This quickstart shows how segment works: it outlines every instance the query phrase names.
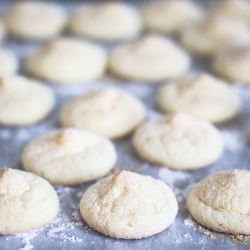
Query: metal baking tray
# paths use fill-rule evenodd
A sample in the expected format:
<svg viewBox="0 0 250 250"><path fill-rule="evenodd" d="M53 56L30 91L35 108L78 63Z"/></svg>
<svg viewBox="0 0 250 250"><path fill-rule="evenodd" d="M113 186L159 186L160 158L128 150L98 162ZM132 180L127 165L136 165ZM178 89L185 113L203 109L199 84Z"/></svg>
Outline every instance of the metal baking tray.
<svg viewBox="0 0 250 250"><path fill-rule="evenodd" d="M188 191L193 184L208 175L219 170L238 168L250 169L250 151L247 139L248 127L250 123L250 88L235 84L234 87L241 97L242 101L242 109L240 115L232 121L218 126L225 142L225 150L223 156L214 164L206 168L194 171L174 171L144 162L137 157L131 145L131 138L116 141L115 144L118 154L117 168L130 170L143 174L147 174L162 180L172 187L177 197L179 205L178 215L174 223L171 227L159 234L142 240L120 240L104 236L89 228L81 218L79 212L79 202L82 194L91 183L67 187L57 186L56 189L60 199L61 212L55 221L41 229L28 233L9 236L0 236L0 249L9 250L20 249L24 250L57 249L71 250L76 249L95 249L120 250L173 249L180 250L195 249L212 250L216 249L225 250L241 249L245 250L250 249L250 238L243 236L235 237L212 232L198 225L191 219L185 206L185 198ZM0 127L0 167L22 168L20 161L20 155L25 144L33 138L59 127L58 120L58 112L63 103L89 90L109 86L119 87L125 89L138 96L145 104L148 112L147 119L152 119L160 114L154 104L154 97L157 86L149 86L142 83L132 83L122 82L110 76L95 82L84 83L70 87L50 84L57 96L57 104L52 114L43 121L33 126L12 128ZM21 60L31 51L40 45L37 43L27 43L9 40L3 46L9 48L17 54ZM209 62L194 60L193 71L202 70L211 71ZM0 9L3 10L7 7L8 3L0 2ZM68 9L78 3L66 4Z"/></svg>

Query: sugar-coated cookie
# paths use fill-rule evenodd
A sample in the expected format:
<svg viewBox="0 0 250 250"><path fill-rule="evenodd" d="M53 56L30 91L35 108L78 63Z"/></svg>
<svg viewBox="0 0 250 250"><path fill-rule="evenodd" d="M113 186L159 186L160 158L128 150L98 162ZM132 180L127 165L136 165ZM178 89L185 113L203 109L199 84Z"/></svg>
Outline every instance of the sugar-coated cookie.
<svg viewBox="0 0 250 250"><path fill-rule="evenodd" d="M46 179L53 184L68 185L72 185L96 179L105 175L112 169L116 161L116 152L112 143L107 139L101 136L84 130L70 129L65 129L61 130L55 131L34 139L24 149L22 156L22 161L24 169L32 172Z"/></svg>
<svg viewBox="0 0 250 250"><path fill-rule="evenodd" d="M16 73L18 69L19 64L18 61L17 57L14 53L9 50L5 49L0 49L0 76L12 74Z"/></svg>
<svg viewBox="0 0 250 250"><path fill-rule="evenodd" d="M104 72L106 64L106 52L101 46L91 43L72 38L62 38L50 42L44 45L28 57L26 61L26 69L30 74L54 83L68 84L77 83L84 81L89 81L94 80L102 76Z"/></svg>
<svg viewBox="0 0 250 250"><path fill-rule="evenodd" d="M61 123L66 127L75 127L81 129L86 129L103 135L113 139L123 137L132 132L143 120L145 116L145 108L140 100L128 92L114 88L107 88L91 91L77 98L63 107L60 117Z"/></svg>
<svg viewBox="0 0 250 250"><path fill-rule="evenodd" d="M245 23L248 25L250 25L250 2L247 0L222 0L218 1L215 1L211 8L209 9L210 14L220 16L225 16L229 18L236 19Z"/></svg>
<svg viewBox="0 0 250 250"><path fill-rule="evenodd" d="M57 215L59 211L59 203L57 195L54 189L47 181L33 174L15 169L6 168L0 170L0 233L4 235L11 234L24 233L43 226L52 221Z"/></svg>
<svg viewBox="0 0 250 250"><path fill-rule="evenodd" d="M54 94L50 88L40 83L30 79L21 76L13 75L6 75L0 77L0 124L17 126L18 125L27 125L35 123L41 120L46 116L47 116L54 106L55 100Z"/></svg>
<svg viewBox="0 0 250 250"><path fill-rule="evenodd" d="M114 74L118 76L129 80L151 82L155 83L166 79L179 77L187 72L190 66L190 56L172 41L162 36L153 35L149 35L136 41L121 45L113 49L111 53L109 67Z"/></svg>
<svg viewBox="0 0 250 250"><path fill-rule="evenodd" d="M195 23L200 21L204 16L204 12L198 5L191 1L185 0L162 0L160 1L153 1L146 5L142 10L142 14L146 28L150 30L165 33L178 34L182 30L188 27L193 25Z"/></svg>
<svg viewBox="0 0 250 250"><path fill-rule="evenodd" d="M187 207L192 216L197 222L210 229L220 232L234 234L243 234L250 235L250 217L249 213L250 207L250 200L249 196L250 190L250 172L246 170L238 170L234 170L224 171L215 173L205 178L193 187L187 198Z"/></svg>
<svg viewBox="0 0 250 250"><path fill-rule="evenodd" d="M217 129L209 123L205 121L195 119L185 114L179 113L171 116L159 118L155 120L147 122L139 127L135 133L133 139L133 144L136 151L141 158L147 161L171 168L176 169L184 170L201 168L213 163L219 158L222 153L223 147L222 139Z"/></svg>
<svg viewBox="0 0 250 250"><path fill-rule="evenodd" d="M54 37L60 33L66 24L67 18L65 12L60 7L53 3L38 1L25 1L27 2L22 2L12 5L5 15L5 22L7 27L7 31L12 35L17 38L28 40L28 39L35 40L46 39Z"/></svg>
<svg viewBox="0 0 250 250"><path fill-rule="evenodd" d="M218 16L209 16L201 22L191 27L184 30L181 35L181 41L184 46L191 51L196 54L200 56L211 56L217 53L222 50L244 46L250 44L250 32L249 27L240 21L224 17Z"/></svg>
<svg viewBox="0 0 250 250"><path fill-rule="evenodd" d="M215 72L229 80L233 82L245 84L250 84L250 46L247 47L235 49L221 53L220 53L214 58L213 67L215 71Z"/></svg>
<svg viewBox="0 0 250 250"><path fill-rule="evenodd" d="M156 99L157 104L160 109L167 113L184 112L196 117L216 123L228 120L235 116L240 111L240 99L231 86L230 86L225 82L208 74L202 73L196 75L191 75L174 82L163 85L158 91Z"/></svg>
<svg viewBox="0 0 250 250"><path fill-rule="evenodd" d="M77 35L82 36L93 38L99 40L108 41L126 39L135 37L139 33L141 29L141 20L138 11L132 6L126 3L118 2L103 2L105 3L93 4L85 4L77 8L72 14L69 26L70 30Z"/></svg>
<svg viewBox="0 0 250 250"><path fill-rule="evenodd" d="M174 194L170 188L164 183L151 177L141 175L127 171L123 171L108 177L89 187L82 197L80 204L80 211L83 218L90 227L105 235L117 238L130 239L134 239L145 238L155 234L159 233L168 227L174 222L178 208L177 202Z"/></svg>

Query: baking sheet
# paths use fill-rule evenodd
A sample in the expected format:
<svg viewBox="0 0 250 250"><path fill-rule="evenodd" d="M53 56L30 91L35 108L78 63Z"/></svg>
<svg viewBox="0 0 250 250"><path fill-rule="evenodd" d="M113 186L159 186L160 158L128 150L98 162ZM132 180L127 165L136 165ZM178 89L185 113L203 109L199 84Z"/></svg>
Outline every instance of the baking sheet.
<svg viewBox="0 0 250 250"><path fill-rule="evenodd" d="M34 249L66 249L109 249L123 250L132 249L172 249L190 249L194 250L202 249L206 250L218 249L222 250L227 249L250 249L249 239L245 237L239 237L235 239L226 235L213 233L197 225L190 217L185 206L185 197L192 184L204 177L219 170L238 168L250 169L250 153L247 135L250 124L250 88L238 85L233 86L242 98L242 109L240 115L233 120L222 125L218 126L225 142L225 150L223 156L214 164L204 169L186 172L174 171L146 163L138 158L132 148L130 138L114 142L118 152L118 159L117 168L134 171L161 179L172 187L177 197L179 205L179 211L175 223L165 231L155 236L140 240L119 240L104 236L92 230L81 220L79 212L79 203L82 193L93 182L73 187L55 187L60 198L61 211L57 219L52 223L36 231L15 236L0 236L0 249L8 250L19 249L25 250ZM125 89L138 96L146 105L148 112L147 119L152 119L160 114L154 105L154 97L157 86L148 86L141 83L130 83L122 82L111 77L94 82L81 84L70 87L66 86L51 85L57 97L57 104L52 114L42 122L33 126L17 128L0 127L0 167L6 166L16 168L21 168L20 155L24 145L33 138L59 127L58 121L58 112L63 103L89 90L107 86L113 86ZM37 43L28 43L8 41L4 46L16 52L21 60L30 52L40 45ZM194 61L193 71L210 68L209 62ZM1 9L5 8L2 2Z"/></svg>

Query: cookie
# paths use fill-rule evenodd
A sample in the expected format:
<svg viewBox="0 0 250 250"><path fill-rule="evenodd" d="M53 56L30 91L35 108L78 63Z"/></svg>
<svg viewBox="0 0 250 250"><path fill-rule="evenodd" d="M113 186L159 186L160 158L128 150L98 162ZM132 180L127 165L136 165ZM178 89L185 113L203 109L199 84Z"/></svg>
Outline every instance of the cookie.
<svg viewBox="0 0 250 250"><path fill-rule="evenodd" d="M201 120L195 119L185 114L178 113L168 117L162 117L152 121L147 122L139 127L135 133L133 139L133 146L138 155L143 159L150 162L174 169L185 170L203 168L213 163L221 156L223 149L222 139L218 130L209 123Z"/></svg>
<svg viewBox="0 0 250 250"><path fill-rule="evenodd" d="M204 16L204 12L198 5L193 2L185 0L181 0L177 1L173 0L162 0L160 1L153 1L145 5L142 10L142 14L145 26L149 30L163 33L172 34L179 34L179 32L188 27L193 25L193 24L202 20Z"/></svg>
<svg viewBox="0 0 250 250"><path fill-rule="evenodd" d="M10 75L16 73L18 69L19 64L18 61L17 56L9 50L5 49L0 49L0 76L6 75Z"/></svg>
<svg viewBox="0 0 250 250"><path fill-rule="evenodd" d="M132 38L136 36L140 32L141 28L141 20L138 11L132 6L126 3L118 2L103 2L105 3L93 4L85 4L77 8L73 13L70 20L69 27L71 31L75 34L79 36L89 37L95 39L105 41L119 40Z"/></svg>
<svg viewBox="0 0 250 250"><path fill-rule="evenodd" d="M197 222L210 229L220 232L234 234L243 234L250 235L250 220L249 216L250 204L249 196L250 188L250 172L246 170L236 170L231 170L215 173L205 178L193 187L187 198L187 207L192 216Z"/></svg>
<svg viewBox="0 0 250 250"><path fill-rule="evenodd" d="M41 227L52 221L57 215L59 211L59 203L57 195L52 186L45 180L33 174L15 169L6 168L0 170L0 232L2 235L22 233L27 232Z"/></svg>
<svg viewBox="0 0 250 250"><path fill-rule="evenodd" d="M54 106L55 100L54 94L50 88L40 83L30 79L21 76L13 75L6 75L0 77L0 124L12 126L25 125L29 125L37 122L43 119L50 113Z"/></svg>
<svg viewBox="0 0 250 250"><path fill-rule="evenodd" d="M225 16L229 18L238 20L243 22L247 24L248 25L250 25L250 4L248 0L222 0L218 1L215 1L211 8L209 10L210 14L213 15L221 16Z"/></svg>
<svg viewBox="0 0 250 250"><path fill-rule="evenodd" d="M248 85L250 82L250 46L247 47L235 49L221 53L218 54L214 59L213 64L213 68L216 73L225 78L233 82L235 82Z"/></svg>
<svg viewBox="0 0 250 250"><path fill-rule="evenodd" d="M141 175L127 171L123 171L108 177L89 187L82 197L80 204L80 211L83 218L88 225L95 230L105 235L117 238L130 239L134 239L145 238L155 234L159 233L167 228L174 222L178 208L177 202L174 194L170 188L164 183L151 177Z"/></svg>
<svg viewBox="0 0 250 250"><path fill-rule="evenodd" d="M72 38L60 38L62 39L55 40L43 45L26 59L26 68L27 72L36 77L55 83L67 84L78 83L82 81L90 81L99 78L103 75L105 69L107 56L105 50L101 46L91 43Z"/></svg>
<svg viewBox="0 0 250 250"><path fill-rule="evenodd" d="M172 41L161 36L153 35L149 35L136 41L117 46L111 53L109 65L110 70L116 75L122 78L133 81L141 81L151 83L155 83L167 79L179 77L186 73L190 66L190 56Z"/></svg>
<svg viewBox="0 0 250 250"><path fill-rule="evenodd" d="M212 122L217 123L226 121L234 117L240 110L240 98L232 88L225 82L208 74L202 73L196 75L191 75L175 82L164 84L158 91L156 101L159 108L163 111L167 113L183 112L202 119Z"/></svg>
<svg viewBox="0 0 250 250"><path fill-rule="evenodd" d="M209 16L201 22L189 28L185 29L182 33L180 38L181 42L187 49L191 51L195 54L199 56L211 56L215 55L220 51L244 46L250 44L250 32L249 27L240 21L220 16Z"/></svg>
<svg viewBox="0 0 250 250"><path fill-rule="evenodd" d="M67 185L73 185L89 181L106 175L113 167L116 161L116 152L114 146L108 139L93 133L84 130L70 129L65 129L52 132L34 139L25 147L22 156L22 163L25 170L30 171L46 179L52 184Z"/></svg>
<svg viewBox="0 0 250 250"><path fill-rule="evenodd" d="M118 138L123 137L131 133L143 120L145 116L145 109L141 101L131 94L125 91L114 88L108 88L91 91L79 97L65 105L61 111L60 118L61 123L66 127L75 127L81 129L86 129L103 135L109 138L115 139Z"/></svg>
<svg viewBox="0 0 250 250"><path fill-rule="evenodd" d="M31 40L39 40L48 39L57 36L62 30L65 27L67 19L66 14L60 7L55 4L47 2L29 1L27 2L22 2L11 5L10 9L8 9L5 18L5 22L7 29L8 33L15 37L20 39Z"/></svg>

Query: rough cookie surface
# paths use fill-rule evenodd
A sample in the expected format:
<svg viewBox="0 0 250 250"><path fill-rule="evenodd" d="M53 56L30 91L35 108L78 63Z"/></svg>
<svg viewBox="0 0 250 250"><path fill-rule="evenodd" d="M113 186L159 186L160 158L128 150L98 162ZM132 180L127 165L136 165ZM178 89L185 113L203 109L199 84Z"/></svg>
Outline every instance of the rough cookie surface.
<svg viewBox="0 0 250 250"><path fill-rule="evenodd" d="M226 233L237 234L250 234L250 200L249 196L250 188L250 172L246 170L230 170L213 174L195 185L189 194L187 200L187 206L191 214L197 222L213 230Z"/></svg>
<svg viewBox="0 0 250 250"><path fill-rule="evenodd" d="M175 196L172 191L167 185L160 181L148 176L144 176L134 173L126 171L121 172L113 175L102 180L88 188L86 192L83 195L80 204L80 210L84 220L86 221L88 225L99 232L112 237L128 239L135 239L148 237L162 231L171 225L174 221L177 213L178 207Z"/></svg>

